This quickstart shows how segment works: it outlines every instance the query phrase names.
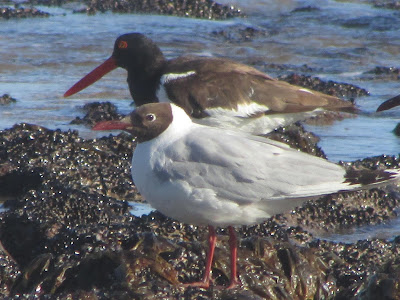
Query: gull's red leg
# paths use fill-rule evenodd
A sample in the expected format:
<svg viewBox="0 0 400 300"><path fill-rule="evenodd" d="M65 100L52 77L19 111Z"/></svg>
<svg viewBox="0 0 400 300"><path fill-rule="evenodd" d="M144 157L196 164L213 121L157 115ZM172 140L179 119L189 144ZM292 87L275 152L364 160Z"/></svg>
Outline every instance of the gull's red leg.
<svg viewBox="0 0 400 300"><path fill-rule="evenodd" d="M228 289L236 287L240 283L237 276L237 239L235 230L231 225L227 228L229 229L229 233L230 239L229 238L230 252L231 273L230 280L230 285L229 283Z"/></svg>
<svg viewBox="0 0 400 300"><path fill-rule="evenodd" d="M216 244L216 234L215 230L213 226L209 225L209 231L208 242L209 246L206 259L206 265L205 270L202 281L186 284L184 285L186 286L208 288L210 283L211 277L211 270L214 253L215 248Z"/></svg>

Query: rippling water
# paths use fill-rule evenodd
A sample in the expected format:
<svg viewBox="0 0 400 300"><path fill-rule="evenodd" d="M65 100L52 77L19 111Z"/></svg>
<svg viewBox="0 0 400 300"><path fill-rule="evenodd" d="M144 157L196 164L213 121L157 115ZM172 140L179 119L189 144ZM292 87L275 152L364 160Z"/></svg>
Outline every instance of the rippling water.
<svg viewBox="0 0 400 300"><path fill-rule="evenodd" d="M27 122L45 126L52 129L77 129L83 137L92 138L102 135L83 126L68 124L75 117L85 115L79 108L86 103L96 101L110 101L117 105L121 112L128 113L132 108L126 81L126 71L117 69L89 88L66 100L61 96L71 85L111 55L114 41L119 34L135 31L141 32L156 40L168 58L184 54L223 56L247 63L258 61L267 63L286 64L295 70L305 64L315 70L311 75L324 79L355 84L370 91L371 96L355 99L363 112L360 116L335 123L328 126L306 126L321 137L320 145L332 161L344 160L348 161L381 154L398 155L400 147L400 139L391 132L400 119L400 108L380 114L373 113L380 102L400 93L400 81L391 79L371 79L362 74L379 66L399 66L400 42L398 35L400 24L398 11L375 8L360 1L347 2L339 1L234 1L249 17L223 21L213 21L161 16L104 13L91 16L73 13L73 4L61 8L37 7L52 14L49 18L10 20L0 20L0 95L6 92L19 101L14 104L0 107L0 129L10 128L14 123ZM266 32L253 40L230 42L212 33L233 28L244 28L250 26ZM305 11L295 9L304 7L312 8ZM276 76L282 74L276 71L270 74Z"/></svg>

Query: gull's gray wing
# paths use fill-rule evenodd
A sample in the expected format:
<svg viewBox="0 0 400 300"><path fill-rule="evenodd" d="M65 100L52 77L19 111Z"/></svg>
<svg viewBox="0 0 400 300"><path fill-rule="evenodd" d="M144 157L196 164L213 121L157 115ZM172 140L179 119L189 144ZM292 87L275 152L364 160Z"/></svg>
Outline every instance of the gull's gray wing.
<svg viewBox="0 0 400 300"><path fill-rule="evenodd" d="M168 181L177 185L184 182L198 191L212 191L217 199L225 199L243 205L259 202L261 206L265 203L277 200L306 198L348 189L348 184L343 183L345 171L340 166L322 159L294 150L283 144L263 138L256 137L234 132L221 134L219 129L198 126L188 135L164 149L165 157L161 160L155 162L153 170L160 181Z"/></svg>

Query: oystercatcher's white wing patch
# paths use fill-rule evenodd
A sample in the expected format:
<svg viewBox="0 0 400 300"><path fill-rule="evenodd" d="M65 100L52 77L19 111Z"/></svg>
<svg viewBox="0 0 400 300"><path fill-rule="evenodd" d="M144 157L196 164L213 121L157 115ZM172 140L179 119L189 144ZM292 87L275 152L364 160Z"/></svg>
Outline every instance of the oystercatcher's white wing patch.
<svg viewBox="0 0 400 300"><path fill-rule="evenodd" d="M311 94L315 94L313 92L307 89L303 88L302 88L300 89L299 90L299 91L306 92Z"/></svg>
<svg viewBox="0 0 400 300"><path fill-rule="evenodd" d="M162 85L175 80L182 78L188 77L196 74L196 72L194 71L189 71L185 73L171 73L165 74L161 77L160 81Z"/></svg>
<svg viewBox="0 0 400 300"><path fill-rule="evenodd" d="M232 117L242 117L246 118L259 113L268 111L269 109L267 106L259 104L255 102L250 102L252 103L244 104L238 104L236 110L232 109L228 109L220 107L209 108L205 109L205 112L209 114L211 116L224 115Z"/></svg>

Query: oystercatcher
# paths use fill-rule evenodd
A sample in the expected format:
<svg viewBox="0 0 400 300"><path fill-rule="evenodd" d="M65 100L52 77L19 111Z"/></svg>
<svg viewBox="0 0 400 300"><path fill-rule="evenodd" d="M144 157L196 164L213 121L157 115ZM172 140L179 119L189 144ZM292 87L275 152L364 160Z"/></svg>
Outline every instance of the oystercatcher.
<svg viewBox="0 0 400 300"><path fill-rule="evenodd" d="M326 94L290 84L286 82L277 80L249 66L223 58L184 56L168 60L164 56L159 47L150 39L139 33L131 33L120 36L115 42L114 50L110 58L83 78L68 90L63 96L67 97L73 95L90 85L115 68L121 67L127 70L128 74L127 80L132 98L137 106L152 102L172 102L184 109L188 115L196 119L196 122L207 125L229 128L237 128L253 134L265 134L278 127L315 115L320 111L327 110L335 111L356 112L357 108L350 102Z"/></svg>

